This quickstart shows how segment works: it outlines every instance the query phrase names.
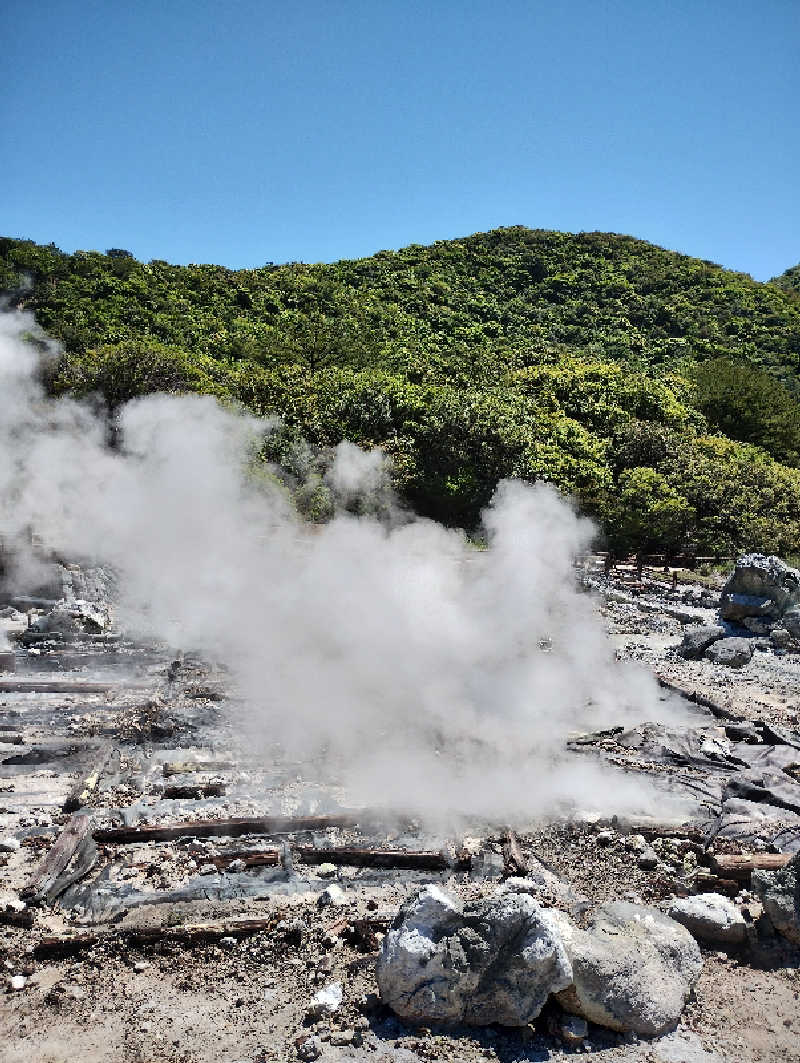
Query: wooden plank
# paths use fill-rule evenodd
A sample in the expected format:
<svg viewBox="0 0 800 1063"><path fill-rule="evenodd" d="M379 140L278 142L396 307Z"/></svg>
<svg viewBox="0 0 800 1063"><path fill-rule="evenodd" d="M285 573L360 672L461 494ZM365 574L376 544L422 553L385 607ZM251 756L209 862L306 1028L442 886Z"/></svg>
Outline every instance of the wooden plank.
<svg viewBox="0 0 800 1063"><path fill-rule="evenodd" d="M469 870L470 862L462 859L453 864L446 859L441 852L396 850L374 848L366 849L342 848L318 848L303 846L293 846L291 852L303 862L307 864L316 864L329 863L337 865L405 870L427 870L432 871Z"/></svg>
<svg viewBox="0 0 800 1063"><path fill-rule="evenodd" d="M227 761L175 761L163 763L163 773L165 777L183 774L189 774L203 772L219 772L236 770L237 764Z"/></svg>
<svg viewBox="0 0 800 1063"><path fill-rule="evenodd" d="M98 787L102 774L113 754L113 747L110 743L100 749L100 750L88 772L77 782L65 800L62 806L62 811L66 813L75 812L88 804Z"/></svg>
<svg viewBox="0 0 800 1063"><path fill-rule="evenodd" d="M0 679L0 693L58 693L63 694L106 693L115 689L123 689L121 684L80 680L56 680L45 676L40 678L35 677L22 679ZM124 689L132 689L127 685Z"/></svg>
<svg viewBox="0 0 800 1063"><path fill-rule="evenodd" d="M35 946L34 954L37 958L65 956L81 952L103 943L111 941L125 941L130 943L145 944L166 941L179 941L187 944L207 942L229 936L241 937L272 930L279 920L275 915L265 918L246 918L204 923L177 925L160 925L148 927L126 927L108 931L43 937Z"/></svg>
<svg viewBox="0 0 800 1063"><path fill-rule="evenodd" d="M46 897L91 832L92 818L86 813L74 813L51 848L35 870L30 881L21 892L22 897L30 898L35 904Z"/></svg>
<svg viewBox="0 0 800 1063"><path fill-rule="evenodd" d="M749 880L753 870L764 870L773 871L783 869L790 861L793 854L781 854L759 853L734 855L720 854L712 857L711 864L712 870L719 876L740 882Z"/></svg>
<svg viewBox="0 0 800 1063"><path fill-rule="evenodd" d="M192 800L211 797L220 797L225 795L227 791L227 784L223 782L209 782L203 783L165 786L162 797L166 799L188 799Z"/></svg>
<svg viewBox="0 0 800 1063"><path fill-rule="evenodd" d="M175 840L182 837L236 837L249 834L258 835L281 834L312 830L321 831L331 828L356 828L362 818L357 813L325 816L277 816L261 818L238 818L192 821L134 828L127 827L96 830L93 837L100 844L132 844Z"/></svg>

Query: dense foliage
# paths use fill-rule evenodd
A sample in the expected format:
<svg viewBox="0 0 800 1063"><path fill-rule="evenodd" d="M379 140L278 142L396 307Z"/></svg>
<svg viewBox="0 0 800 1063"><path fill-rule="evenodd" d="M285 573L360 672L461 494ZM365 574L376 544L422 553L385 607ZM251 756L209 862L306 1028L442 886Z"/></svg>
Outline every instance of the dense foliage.
<svg viewBox="0 0 800 1063"><path fill-rule="evenodd" d="M602 523L615 550L731 552L743 546L784 552L800 540L800 487L797 398L800 375L800 302L792 292L627 237L597 233L575 235L514 228L327 265L269 265L253 270L137 261L123 249L69 254L27 241L0 239L0 288L34 311L42 327L62 341L66 352L47 377L53 392L100 393L112 409L133 396L159 390L208 392L284 418L283 442L329 447L343 438L384 448L392 458L396 485L416 509L448 522L472 526L502 476L549 479L576 496Z"/></svg>
<svg viewBox="0 0 800 1063"><path fill-rule="evenodd" d="M791 292L800 293L800 263L788 269L782 274L772 279L771 283Z"/></svg>

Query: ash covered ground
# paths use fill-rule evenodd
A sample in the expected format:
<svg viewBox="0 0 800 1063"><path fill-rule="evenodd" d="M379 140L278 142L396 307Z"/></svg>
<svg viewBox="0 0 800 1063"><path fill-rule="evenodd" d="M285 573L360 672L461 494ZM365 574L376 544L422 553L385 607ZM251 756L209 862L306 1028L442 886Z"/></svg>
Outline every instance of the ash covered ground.
<svg viewBox="0 0 800 1063"><path fill-rule="evenodd" d="M665 813L634 814L626 797L619 817L573 807L512 822L474 818L442 824L378 807L355 807L331 757L299 763L278 746L254 748L242 732L240 694L224 666L158 644L134 642L113 629L106 574L64 567L61 603L15 599L4 610L3 622L14 647L16 671L0 674L0 935L6 990L0 1001L0 1036L4 1060L253 1061L273 1059L372 1060L542 1060L587 1053L603 1060L671 1063L800 1060L800 950L764 916L765 893L723 860L745 854L765 866L800 849L800 657L791 638L746 630L751 658L738 667L676 652L688 630L718 624L719 588L619 570L606 578L599 562L588 561L583 579L621 659L638 661L662 680L670 723L623 724L569 735L569 756L603 764L627 795L632 777L663 793ZM381 1000L375 965L401 905L429 884L468 904L494 898L515 884L548 910L563 913L582 931L599 905L619 900L668 910L700 893L720 893L736 906L742 925L730 942L699 940L702 968L675 1030L655 1039L589 1022L584 1030L552 997L536 1020L521 1027L406 1022ZM79 835L63 867L51 857L67 827ZM737 634L724 628L707 645Z"/></svg>

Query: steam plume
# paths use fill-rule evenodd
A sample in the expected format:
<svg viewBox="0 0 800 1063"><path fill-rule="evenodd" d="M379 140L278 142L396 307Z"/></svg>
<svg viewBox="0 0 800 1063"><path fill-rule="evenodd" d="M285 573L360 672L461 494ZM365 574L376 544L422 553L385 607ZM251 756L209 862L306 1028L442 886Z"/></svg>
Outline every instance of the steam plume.
<svg viewBox="0 0 800 1063"><path fill-rule="evenodd" d="M61 555L111 564L119 574L123 623L186 648L196 649L230 666L247 707L241 722L253 742L280 742L291 756L308 763L323 758L329 772L338 772L354 801L510 818L548 812L566 798L581 806L644 807L641 785L603 778L600 767L561 754L567 733L662 714L653 679L618 664L588 598L576 590L571 562L591 540L592 528L550 485L501 482L484 518L490 547L476 552L459 533L426 520L409 518L391 525L342 513L319 529L300 522L284 490L269 478L252 476L249 460L271 425L223 408L209 397L156 395L129 403L119 415L120 448L106 447L107 425L87 407L70 399L49 400L37 382L37 354L22 335L37 330L30 316L0 313L0 512L5 536L17 544L18 579L32 579L35 563L23 546L31 526ZM327 478L335 495L344 501L386 486L385 459L344 443Z"/></svg>

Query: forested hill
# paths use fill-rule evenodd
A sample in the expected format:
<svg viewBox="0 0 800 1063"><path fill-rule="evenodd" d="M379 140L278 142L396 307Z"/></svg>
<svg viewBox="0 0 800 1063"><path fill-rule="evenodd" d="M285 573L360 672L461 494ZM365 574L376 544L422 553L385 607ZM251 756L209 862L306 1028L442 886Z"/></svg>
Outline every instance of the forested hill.
<svg viewBox="0 0 800 1063"><path fill-rule="evenodd" d="M800 294L800 263L788 269L778 276L772 279L770 283L774 284L786 290Z"/></svg>
<svg viewBox="0 0 800 1063"><path fill-rule="evenodd" d="M549 479L572 493L602 521L612 547L729 553L744 546L792 553L800 541L800 304L793 292L624 236L599 233L569 234L516 227L330 265L269 264L254 270L135 261L125 250L68 253L16 239L0 239L0 287L33 311L44 329L62 340L66 353L47 381L54 391L102 392L110 406L150 390L200 390L239 400L259 412L281 412L287 428L275 445L289 466L298 452L297 438L326 447L344 437L385 448L393 458L397 485L416 508L452 523L474 525L498 478L509 475ZM328 507L325 485L305 469L304 505L311 516L324 517Z"/></svg>

